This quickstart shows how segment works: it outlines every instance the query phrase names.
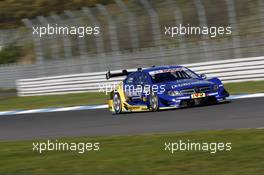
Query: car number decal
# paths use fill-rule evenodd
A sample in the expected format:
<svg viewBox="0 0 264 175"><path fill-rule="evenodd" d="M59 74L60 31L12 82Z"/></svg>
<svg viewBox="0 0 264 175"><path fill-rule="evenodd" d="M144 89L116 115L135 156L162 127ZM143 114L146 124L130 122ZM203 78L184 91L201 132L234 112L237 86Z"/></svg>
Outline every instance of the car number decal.
<svg viewBox="0 0 264 175"><path fill-rule="evenodd" d="M198 98L206 97L205 93L195 93L191 95L192 100L193 99Z"/></svg>

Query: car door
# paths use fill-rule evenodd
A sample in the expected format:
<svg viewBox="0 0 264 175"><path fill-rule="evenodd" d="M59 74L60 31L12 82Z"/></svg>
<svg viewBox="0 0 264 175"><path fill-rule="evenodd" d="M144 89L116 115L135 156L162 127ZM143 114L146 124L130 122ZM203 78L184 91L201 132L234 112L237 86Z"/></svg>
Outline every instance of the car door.
<svg viewBox="0 0 264 175"><path fill-rule="evenodd" d="M142 97L143 87L141 82L142 76L142 72L136 72L134 75L133 87L132 92L133 92L132 95L132 100L133 102L137 102L141 101Z"/></svg>
<svg viewBox="0 0 264 175"><path fill-rule="evenodd" d="M140 83L140 78L142 73L140 72L136 72L131 74L130 74L124 82L124 90L127 102L128 101L133 102L137 102L141 100L142 96L142 91Z"/></svg>
<svg viewBox="0 0 264 175"><path fill-rule="evenodd" d="M142 92L142 93L141 97L143 97L150 93L150 89L151 81L150 77L145 73L143 71L140 75L139 77L138 75L138 84L136 85L141 86L140 88Z"/></svg>
<svg viewBox="0 0 264 175"><path fill-rule="evenodd" d="M124 86L123 88L125 93L126 99L129 103L130 100L130 102L136 100L134 99L138 99L140 95L138 94L136 90L137 78L136 79L137 75L137 72L130 74L126 79L124 82Z"/></svg>
<svg viewBox="0 0 264 175"><path fill-rule="evenodd" d="M139 72L139 74L137 74L136 81L135 80L136 84L137 89L136 87L136 89L138 94L138 98L137 100L143 103L145 103L147 98L150 93L151 89L151 80L149 76L145 73L143 72Z"/></svg>

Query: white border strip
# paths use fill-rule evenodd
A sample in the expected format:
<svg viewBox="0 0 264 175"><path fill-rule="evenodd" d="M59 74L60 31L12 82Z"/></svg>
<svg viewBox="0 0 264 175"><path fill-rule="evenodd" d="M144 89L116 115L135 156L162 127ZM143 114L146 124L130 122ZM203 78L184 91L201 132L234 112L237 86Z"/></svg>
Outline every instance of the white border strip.
<svg viewBox="0 0 264 175"><path fill-rule="evenodd" d="M94 105L92 106L79 106L69 107L55 108L39 109L23 110L8 111L4 111L0 112L0 116L14 115L25 114L43 113L53 112L57 112L72 111L84 110L99 109L104 109L108 107L107 105Z"/></svg>
<svg viewBox="0 0 264 175"><path fill-rule="evenodd" d="M231 100L240 99L251 98L255 98L264 97L264 93L257 93L255 94L248 94L234 95L229 95L231 96L227 98Z"/></svg>
<svg viewBox="0 0 264 175"><path fill-rule="evenodd" d="M101 105L83 106L63 107L59 108L54 108L38 109L22 110L8 111L4 111L0 112L0 116L17 115L22 114L26 114L43 113L56 112L73 111L85 110L98 109L104 109L108 108L108 105L104 104L105 105ZM264 97L264 93L258 93L254 94L246 94L236 95L232 95L229 97L227 98L230 100L242 99L249 98L255 98Z"/></svg>

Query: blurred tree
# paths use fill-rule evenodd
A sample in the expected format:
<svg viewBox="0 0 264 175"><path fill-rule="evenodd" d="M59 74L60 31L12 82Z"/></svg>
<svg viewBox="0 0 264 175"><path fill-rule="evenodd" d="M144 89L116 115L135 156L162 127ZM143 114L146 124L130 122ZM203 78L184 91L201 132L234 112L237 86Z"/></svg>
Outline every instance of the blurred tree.
<svg viewBox="0 0 264 175"><path fill-rule="evenodd" d="M36 16L45 15L43 16L48 15L52 12L56 13L60 13L64 11L65 10L73 10L78 9L84 6L88 6L91 7L98 3L101 4L108 4L113 2L113 0L18 0L20 1L14 0L0 0L0 29L14 28L24 24L22 24L21 19L26 18L35 18Z"/></svg>
<svg viewBox="0 0 264 175"><path fill-rule="evenodd" d="M2 64L15 63L22 55L22 48L20 46L12 45L8 45L10 46L3 47L0 52L0 64Z"/></svg>

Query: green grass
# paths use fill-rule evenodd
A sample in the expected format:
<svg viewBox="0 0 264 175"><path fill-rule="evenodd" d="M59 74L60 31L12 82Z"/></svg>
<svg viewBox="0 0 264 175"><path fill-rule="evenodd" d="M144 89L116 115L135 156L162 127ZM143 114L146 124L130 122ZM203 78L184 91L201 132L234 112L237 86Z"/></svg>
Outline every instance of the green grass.
<svg viewBox="0 0 264 175"><path fill-rule="evenodd" d="M102 93L83 93L77 94L55 95L45 96L25 97L5 96L1 96L1 92L0 95L0 111L23 109L49 108L50 107L59 107L70 106L83 105L106 104L109 95L106 95ZM225 86L227 89L231 94L252 93L264 92L264 81L255 81L257 82L252 82L234 83L226 84Z"/></svg>
<svg viewBox="0 0 264 175"><path fill-rule="evenodd" d="M0 95L6 93L16 93L16 89L6 89L0 88Z"/></svg>
<svg viewBox="0 0 264 175"><path fill-rule="evenodd" d="M82 93L80 94L74 94L58 95L40 96L24 97L8 96L4 96L0 97L0 111L8 110L27 109L45 108L54 107L72 106L83 105L105 104L107 101L108 96L102 93Z"/></svg>
<svg viewBox="0 0 264 175"><path fill-rule="evenodd" d="M226 89L232 94L250 93L263 93L264 91L264 81L255 81L253 82L247 82L235 83L231 83L225 84Z"/></svg>
<svg viewBox="0 0 264 175"><path fill-rule="evenodd" d="M175 175L188 175L192 174L199 175L259 175L264 173L264 130L250 129L252 130L234 130L176 133L152 135L124 136L94 137L57 139L61 142L100 142L100 151L94 152L87 152L83 154L79 154L75 152L45 152L41 154L32 151L32 143L38 140L30 141L20 141L0 142L0 174L7 175L44 175L48 174L65 175L80 175L84 174L99 175ZM164 150L164 142L172 142L187 141L188 139L192 142L232 142L232 147L231 151L220 151L213 154L208 152L194 151L176 152L172 154Z"/></svg>

